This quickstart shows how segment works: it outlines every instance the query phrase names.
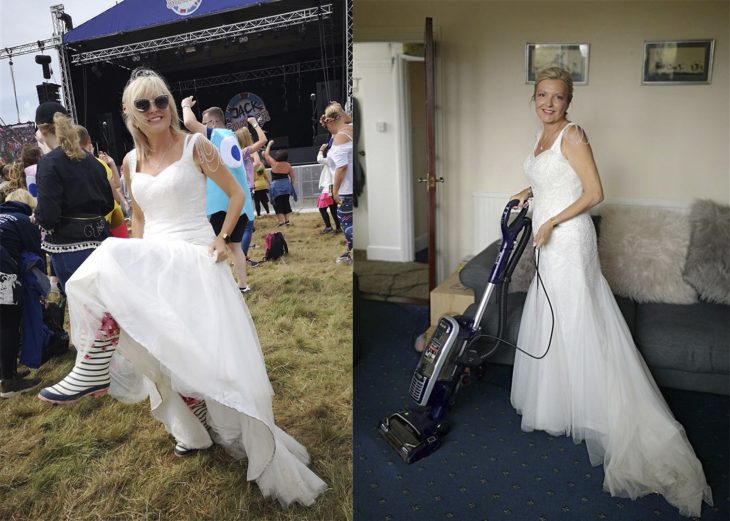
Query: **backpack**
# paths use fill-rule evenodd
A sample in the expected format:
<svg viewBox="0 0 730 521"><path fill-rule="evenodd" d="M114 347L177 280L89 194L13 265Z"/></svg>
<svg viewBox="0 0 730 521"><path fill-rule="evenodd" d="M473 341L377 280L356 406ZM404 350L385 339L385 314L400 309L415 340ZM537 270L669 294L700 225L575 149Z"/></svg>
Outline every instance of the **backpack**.
<svg viewBox="0 0 730 521"><path fill-rule="evenodd" d="M43 363L53 357L65 354L69 349L69 334L63 329L64 317L64 307L56 303L48 303L48 307L43 312L44 323L51 333L47 343L43 349L42 359Z"/></svg>
<svg viewBox="0 0 730 521"><path fill-rule="evenodd" d="M281 232L273 232L266 235L265 240L266 247L264 259L268 261L278 259L284 255L288 254L288 247L283 235Z"/></svg>

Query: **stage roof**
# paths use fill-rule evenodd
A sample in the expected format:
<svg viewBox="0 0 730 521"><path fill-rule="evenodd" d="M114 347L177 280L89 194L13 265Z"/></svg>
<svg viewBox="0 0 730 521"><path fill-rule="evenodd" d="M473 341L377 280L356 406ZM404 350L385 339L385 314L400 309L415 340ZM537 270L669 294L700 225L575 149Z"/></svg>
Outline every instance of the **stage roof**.
<svg viewBox="0 0 730 521"><path fill-rule="evenodd" d="M94 39L178 22L184 20L273 2L277 0L123 0L122 2L66 33L63 37L65 43L71 43ZM73 17L73 12L67 13ZM166 7L169 3L173 7Z"/></svg>

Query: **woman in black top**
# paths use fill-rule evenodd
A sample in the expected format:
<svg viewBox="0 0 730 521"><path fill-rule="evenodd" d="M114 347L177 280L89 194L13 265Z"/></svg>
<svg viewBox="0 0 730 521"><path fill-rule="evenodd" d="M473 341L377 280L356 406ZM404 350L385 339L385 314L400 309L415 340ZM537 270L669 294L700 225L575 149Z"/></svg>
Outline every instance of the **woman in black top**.
<svg viewBox="0 0 730 521"><path fill-rule="evenodd" d="M36 222L47 231L42 248L51 254L51 261L62 288L74 272L109 233L104 216L113 209L113 195L103 166L90 154L81 148L76 128L63 106L55 102L47 102L40 105L36 112L36 123L46 143L52 150L39 161L37 171L38 206L35 213Z"/></svg>
<svg viewBox="0 0 730 521"><path fill-rule="evenodd" d="M297 195L294 188L295 176L292 166L287 160L288 156L287 150L278 150L271 153L271 148L274 142L272 139L267 145L263 155L265 160L271 165L271 178L270 193L278 222L278 226L290 225L289 217L292 212L290 201L290 195L297 201Z"/></svg>

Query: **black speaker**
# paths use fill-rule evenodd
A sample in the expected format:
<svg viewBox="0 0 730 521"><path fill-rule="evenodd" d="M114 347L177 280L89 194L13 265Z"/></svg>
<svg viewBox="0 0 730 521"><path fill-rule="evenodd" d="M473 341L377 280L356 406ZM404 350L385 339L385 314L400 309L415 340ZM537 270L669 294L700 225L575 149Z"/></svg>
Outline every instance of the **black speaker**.
<svg viewBox="0 0 730 521"><path fill-rule="evenodd" d="M60 85L52 83L43 83L36 86L38 95L39 103L53 101L61 103L60 92Z"/></svg>

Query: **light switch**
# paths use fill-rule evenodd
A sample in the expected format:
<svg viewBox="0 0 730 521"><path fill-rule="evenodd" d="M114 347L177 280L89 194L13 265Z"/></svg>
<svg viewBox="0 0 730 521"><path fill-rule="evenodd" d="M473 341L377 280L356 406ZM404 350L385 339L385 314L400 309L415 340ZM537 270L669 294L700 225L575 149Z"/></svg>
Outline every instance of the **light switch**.
<svg viewBox="0 0 730 521"><path fill-rule="evenodd" d="M376 122L376 131L379 132L383 133L386 132L387 128L387 123L382 121L378 121L380 122Z"/></svg>

